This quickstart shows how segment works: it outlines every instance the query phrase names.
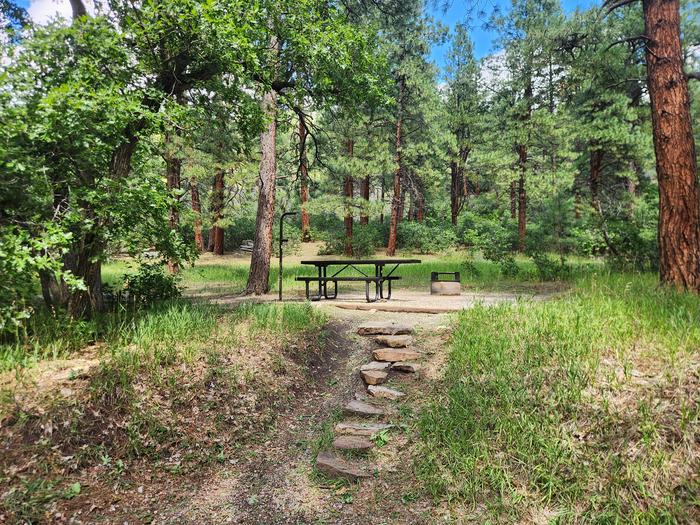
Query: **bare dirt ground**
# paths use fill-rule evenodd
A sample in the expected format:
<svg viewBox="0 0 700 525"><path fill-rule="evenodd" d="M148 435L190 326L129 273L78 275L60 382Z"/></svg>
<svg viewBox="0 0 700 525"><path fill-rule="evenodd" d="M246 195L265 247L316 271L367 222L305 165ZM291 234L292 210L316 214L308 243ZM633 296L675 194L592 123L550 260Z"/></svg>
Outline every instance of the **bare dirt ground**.
<svg viewBox="0 0 700 525"><path fill-rule="evenodd" d="M412 468L415 434L412 424L420 411L422 394L441 373L445 357L450 321L448 315L406 314L344 310L321 304L333 318L332 325L339 331L330 343L343 346L332 353L335 357L327 363L326 369L317 371L312 384L278 419L275 430L270 437L242 450L235 461L221 468L212 479L195 490L176 507L160 515L154 522L162 525L234 523L247 524L301 524L432 523L439 519L439 509L433 508L432 502L419 497ZM357 484L335 483L315 474L312 466L313 454L324 432L338 416L338 411L362 386L357 370L360 365L370 360L370 349L377 346L368 339L355 335L357 325L369 320L398 320L416 327L416 345L426 353L425 367L420 378L405 376L392 385L407 393L401 413L391 420L401 426L391 432L389 442L371 453L365 461L375 468L375 477Z"/></svg>

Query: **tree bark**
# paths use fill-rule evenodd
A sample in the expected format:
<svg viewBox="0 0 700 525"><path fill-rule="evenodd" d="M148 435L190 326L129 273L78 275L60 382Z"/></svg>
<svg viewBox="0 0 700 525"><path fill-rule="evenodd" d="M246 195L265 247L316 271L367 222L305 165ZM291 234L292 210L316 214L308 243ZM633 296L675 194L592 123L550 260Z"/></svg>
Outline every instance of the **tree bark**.
<svg viewBox="0 0 700 525"><path fill-rule="evenodd" d="M403 170L402 149L403 137L402 133L403 119L403 102L405 87L405 80L402 76L399 80L399 91L397 101L398 107L395 134L395 169L393 183L393 192L390 223L389 228L389 237L387 247L387 255L391 256L395 255L396 250L398 225L402 208L403 193L402 190L402 180Z"/></svg>
<svg viewBox="0 0 700 525"><path fill-rule="evenodd" d="M450 182L450 192L451 214L451 222L453 225L457 225L457 220L460 209L460 196L461 184L459 178L459 173L457 161L450 162L450 173L451 177Z"/></svg>
<svg viewBox="0 0 700 525"><path fill-rule="evenodd" d="M602 168L604 156L604 152L599 149L592 149L590 152L590 157L589 182L589 186L591 194L591 203L596 212L599 208L599 198L600 184L602 173Z"/></svg>
<svg viewBox="0 0 700 525"><path fill-rule="evenodd" d="M70 0L71 7L72 11L72 16L73 20L86 15L87 11L85 6L82 0Z"/></svg>
<svg viewBox="0 0 700 525"><path fill-rule="evenodd" d="M362 179L361 184L361 195L365 202L364 204L367 205L369 204L370 196L370 176L368 175ZM360 216L360 225L368 225L369 219L366 208L365 210L364 208Z"/></svg>
<svg viewBox="0 0 700 525"><path fill-rule="evenodd" d="M198 185L196 178L192 177L190 180L191 207L194 214L194 223L193 225L195 245L198 252L201 253L205 250L204 240L202 232L201 203Z"/></svg>
<svg viewBox="0 0 700 525"><path fill-rule="evenodd" d="M309 198L308 163L308 159L306 149L306 141L308 132L302 115L299 118L299 167L300 189L301 219L301 226L302 242L311 242L310 223L310 219L309 214L306 208Z"/></svg>
<svg viewBox="0 0 700 525"><path fill-rule="evenodd" d="M256 229L251 260L250 271L245 293L259 295L269 292L270 259L272 251L276 179L276 137L277 125L276 121L277 109L277 93L273 90L269 90L263 97L263 110L269 121L267 128L261 133L261 155L258 185L259 194L256 221Z"/></svg>
<svg viewBox="0 0 700 525"><path fill-rule="evenodd" d="M212 225L209 242L211 246L211 250L214 255L224 255L224 230L221 224L224 214L224 203L225 173L223 168L217 168L215 174L212 192Z"/></svg>
<svg viewBox="0 0 700 525"><path fill-rule="evenodd" d="M511 219L515 219L517 215L517 206L516 189L517 181L511 181L510 190L510 209Z"/></svg>
<svg viewBox="0 0 700 525"><path fill-rule="evenodd" d="M380 180L380 199L381 205L380 220L380 224L384 224L384 215L385 193L385 179L383 175L382 176Z"/></svg>
<svg viewBox="0 0 700 525"><path fill-rule="evenodd" d="M680 33L679 0L643 0L645 35L648 39L646 48L647 78L651 107L653 135L660 201L658 232L659 247L660 279L662 283L698 292L700 288L700 204L698 191L697 170L694 139L692 129L687 78L684 74Z"/></svg>

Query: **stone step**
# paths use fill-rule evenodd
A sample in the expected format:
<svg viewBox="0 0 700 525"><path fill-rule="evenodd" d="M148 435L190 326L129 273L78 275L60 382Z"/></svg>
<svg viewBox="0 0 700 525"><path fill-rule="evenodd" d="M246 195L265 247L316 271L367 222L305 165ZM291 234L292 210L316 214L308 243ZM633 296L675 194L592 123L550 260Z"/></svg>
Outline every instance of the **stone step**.
<svg viewBox="0 0 700 525"><path fill-rule="evenodd" d="M417 363L404 361L394 362L391 366L391 370L395 370L403 372L416 373L420 371L421 365Z"/></svg>
<svg viewBox="0 0 700 525"><path fill-rule="evenodd" d="M390 347L395 348L404 348L408 346L413 343L413 338L409 335L380 335L375 338L375 341L379 344Z"/></svg>
<svg viewBox="0 0 700 525"><path fill-rule="evenodd" d="M327 477L334 478L342 477L351 481L355 481L359 479L371 477L371 473L365 469L358 467L330 452L322 452L317 455L316 468Z"/></svg>
<svg viewBox="0 0 700 525"><path fill-rule="evenodd" d="M393 362L400 362L411 361L420 358L421 354L413 350L386 348L380 348L373 351L373 357L376 361Z"/></svg>
<svg viewBox="0 0 700 525"><path fill-rule="evenodd" d="M365 402L357 400L352 400L344 406L344 413L351 415L368 417L375 416L382 416L386 414L385 410Z"/></svg>
<svg viewBox="0 0 700 525"><path fill-rule="evenodd" d="M369 437L382 431L391 429L394 425L378 423L362 423L340 422L334 428L334 432L337 434L343 435L364 436Z"/></svg>
<svg viewBox="0 0 700 525"><path fill-rule="evenodd" d="M371 321L362 324L358 327L357 332L360 335L390 335L409 334L413 332L412 327L392 321L387 322L385 321Z"/></svg>
<svg viewBox="0 0 700 525"><path fill-rule="evenodd" d="M377 370L368 370L366 371L361 371L360 374L365 383L369 385L377 385L383 383L387 379L388 373L383 371Z"/></svg>
<svg viewBox="0 0 700 525"><path fill-rule="evenodd" d="M372 361L369 363L365 364L360 367L360 371L376 370L381 371L387 371L390 366L390 363L377 361Z"/></svg>
<svg viewBox="0 0 700 525"><path fill-rule="evenodd" d="M366 451L373 448L374 444L367 437L350 435L342 435L335 438L333 442L333 448L341 450L362 451Z"/></svg>
<svg viewBox="0 0 700 525"><path fill-rule="evenodd" d="M387 387L370 385L368 388L368 392L373 396L379 398L394 400L398 399L406 395L404 393Z"/></svg>

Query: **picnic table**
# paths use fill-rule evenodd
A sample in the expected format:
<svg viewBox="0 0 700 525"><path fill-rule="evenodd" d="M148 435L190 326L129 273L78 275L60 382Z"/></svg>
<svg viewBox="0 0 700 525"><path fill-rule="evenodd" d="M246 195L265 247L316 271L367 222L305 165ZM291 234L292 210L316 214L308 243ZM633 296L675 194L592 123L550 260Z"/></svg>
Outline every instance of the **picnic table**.
<svg viewBox="0 0 700 525"><path fill-rule="evenodd" d="M315 276L298 276L295 280L305 282L306 298L315 301L319 300L323 297L327 299L336 299L338 292L338 282L365 282L365 293L367 302L374 302L381 298L391 299L391 283L402 278L394 273L401 264L418 264L422 262L417 259L318 259L301 261L301 265L313 265L317 271ZM348 269L354 269L361 276L340 275ZM318 294L310 295L310 283L316 283L318 287ZM328 292L328 282L332 282L335 290L331 296ZM340 268L329 276L328 269L334 265ZM370 298L370 284L374 284L375 288L374 298ZM360 266L374 266L373 271L364 271ZM384 286L387 282L387 295L384 297ZM386 266L390 266L389 271L385 272Z"/></svg>

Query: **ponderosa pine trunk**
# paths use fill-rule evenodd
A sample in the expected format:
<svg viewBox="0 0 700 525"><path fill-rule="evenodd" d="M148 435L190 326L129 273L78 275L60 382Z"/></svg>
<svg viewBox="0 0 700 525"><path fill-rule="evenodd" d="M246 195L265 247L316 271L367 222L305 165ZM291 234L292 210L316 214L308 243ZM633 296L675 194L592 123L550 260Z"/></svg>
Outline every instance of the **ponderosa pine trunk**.
<svg viewBox="0 0 700 525"><path fill-rule="evenodd" d="M688 82L683 70L683 61L680 32L679 0L643 0L646 46L647 80L651 105L653 136L660 201L658 229L660 282L666 284L698 292L700 288L700 214L695 147L691 121Z"/></svg>
<svg viewBox="0 0 700 525"><path fill-rule="evenodd" d="M361 182L361 195L364 201L366 206L369 205L370 195L370 176L366 175ZM364 208L360 216L360 225L367 225L369 221L369 217L367 213L366 208Z"/></svg>
<svg viewBox="0 0 700 525"><path fill-rule="evenodd" d="M309 198L308 163L308 158L306 150L306 141L308 132L302 116L299 116L299 167L300 189L301 221L301 237L302 242L311 242L310 223L310 219L308 211L306 208Z"/></svg>
<svg viewBox="0 0 700 525"><path fill-rule="evenodd" d="M224 214L224 200L225 178L225 171L221 168L217 168L215 173L212 191L212 225L210 238L211 250L214 255L224 255L224 230L221 224Z"/></svg>
<svg viewBox="0 0 700 525"><path fill-rule="evenodd" d="M511 181L510 190L510 209L511 219L515 219L517 215L517 194L516 190L517 182L515 181Z"/></svg>
<svg viewBox="0 0 700 525"><path fill-rule="evenodd" d="M454 161L450 163L450 193L451 215L451 223L456 226L457 220L460 209L460 197L459 195L461 186L461 182L459 179L459 175L460 175L457 162Z"/></svg>
<svg viewBox="0 0 700 525"><path fill-rule="evenodd" d="M403 102L405 87L405 80L402 76L399 80L399 91L397 101L397 116L395 132L395 169L393 181L393 192L389 230L389 237L387 247L387 255L391 256L395 255L396 250L398 225L402 208L403 193L402 188L403 162L402 158L403 132Z"/></svg>
<svg viewBox="0 0 700 525"><path fill-rule="evenodd" d="M591 203L593 207L597 212L600 210L599 199L600 186L604 156L604 152L599 149L593 149L590 151L589 168L589 185L591 196Z"/></svg>
<svg viewBox="0 0 700 525"><path fill-rule="evenodd" d="M353 256L353 251L352 241L353 235L353 226L352 201L354 192L353 187L353 181L352 176L348 175L344 177L343 192L345 199L345 208L344 223L345 233L344 254L348 256ZM353 139L348 139L346 145L348 158L353 158L354 143Z"/></svg>
<svg viewBox="0 0 700 525"><path fill-rule="evenodd" d="M272 252L276 179L276 137L277 93L272 89L264 95L262 104L264 112L269 121L260 138L261 146L261 155L258 185L258 203L255 234L253 246L249 276L246 288L246 293L259 295L269 292L270 259Z"/></svg>
<svg viewBox="0 0 700 525"><path fill-rule="evenodd" d="M201 253L205 250L204 240L202 232L201 203L198 185L196 178L192 177L190 180L190 185L191 207L194 214L194 221L193 226L195 246L198 252Z"/></svg>

